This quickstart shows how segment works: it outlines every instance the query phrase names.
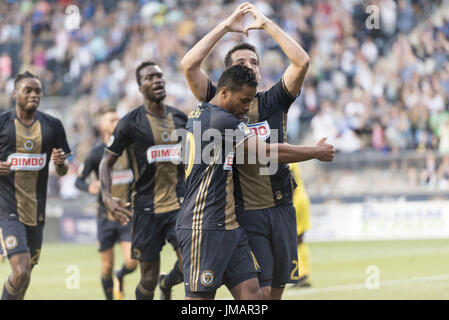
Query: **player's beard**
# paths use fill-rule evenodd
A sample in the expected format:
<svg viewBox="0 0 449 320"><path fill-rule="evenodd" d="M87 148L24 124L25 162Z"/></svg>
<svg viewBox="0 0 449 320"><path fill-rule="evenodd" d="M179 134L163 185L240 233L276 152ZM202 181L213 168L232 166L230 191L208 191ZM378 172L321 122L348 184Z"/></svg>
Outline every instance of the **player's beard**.
<svg viewBox="0 0 449 320"><path fill-rule="evenodd" d="M19 108L24 112L30 114L36 112L37 108L39 107L39 103L38 102L35 106L29 107L27 108L28 103L24 104L19 104Z"/></svg>

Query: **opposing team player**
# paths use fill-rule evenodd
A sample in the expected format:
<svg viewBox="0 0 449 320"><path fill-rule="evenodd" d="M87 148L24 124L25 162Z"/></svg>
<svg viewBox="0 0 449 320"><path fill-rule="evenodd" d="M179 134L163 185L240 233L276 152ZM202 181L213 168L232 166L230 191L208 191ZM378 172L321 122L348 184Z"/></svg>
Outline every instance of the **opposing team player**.
<svg viewBox="0 0 449 320"><path fill-rule="evenodd" d="M110 212L108 212L104 204L100 193L99 168L104 152L106 144L112 134L115 127L119 119L118 115L115 110L110 109L104 112L101 117L99 123L99 128L104 142L92 148L85 160L80 173L75 183L77 188L98 196L97 223L97 235L101 260L101 281L104 293L107 300L118 299L123 299L123 280L124 276L134 271L137 266L137 260L131 259L131 225L129 224L123 226L113 218ZM112 178L112 196L119 198L126 203L130 201L131 185L133 181L133 174L127 154L125 152L117 161L113 167ZM114 243L120 242L124 258L124 263L121 269L116 272L116 284L114 288L113 276L114 256ZM86 180L93 171L97 178L88 184Z"/></svg>
<svg viewBox="0 0 449 320"><path fill-rule="evenodd" d="M261 266L259 281L265 298L280 299L286 283L294 283L298 281L298 262L296 244L295 210L292 203L292 190L296 186L285 163L278 166L277 173L270 175L258 175L260 165L238 166L236 173L239 183L238 187L242 196L235 200L239 210L238 221L248 235L250 245ZM259 92L251 104L247 117L249 128L257 133L262 140L271 143L283 143L287 141L286 133L287 113L291 105L299 94L309 65L309 57L299 44L289 36L272 21L265 17L255 6L247 2L242 4L227 18L201 39L182 59L182 67L192 92L201 101L209 101L215 94L217 90L201 67L203 61L221 38L229 32L238 32L248 34L249 30L264 29L280 47L290 60L290 64L279 81L267 91ZM230 49L225 58L226 67L238 64L242 64L253 70L258 80L260 79L259 58L255 48L247 43L241 43ZM254 17L253 23L245 29L242 24L242 18L249 13ZM272 138L274 131L277 131L277 139Z"/></svg>
<svg viewBox="0 0 449 320"><path fill-rule="evenodd" d="M14 300L23 299L29 284L32 269L38 262L40 256L44 230L48 172L50 160L54 163L58 175L63 176L68 172L68 166L64 161L71 153L61 121L47 114L37 110L42 97L42 86L38 77L27 71L15 77L13 95L15 102L15 108L0 115L0 233L1 251L8 257L12 271L5 283L1 299Z"/></svg>
<svg viewBox="0 0 449 320"><path fill-rule="evenodd" d="M244 66L236 65L225 70L218 81L217 93L209 103L204 103L192 113L186 127L188 132L186 140L186 193L176 228L183 259L186 299L213 299L218 288L222 285L226 285L235 299L261 299L262 295L257 277L260 270L258 260L251 251L247 236L237 221L235 206L235 195L240 193L234 180L233 170L243 164L235 163L235 154L239 154L237 148L241 146L257 154L259 148L271 156L270 147L278 147L278 161L283 162L305 161L316 158L325 161L332 161L334 153L333 147L323 142L314 147L301 147L284 144L266 144L261 140L241 121L248 111L257 91L257 80L252 70Z"/></svg>
<svg viewBox="0 0 449 320"><path fill-rule="evenodd" d="M105 205L115 218L122 224L127 224L132 214L132 257L140 261L141 278L136 290L136 299L153 299L155 288L158 282L160 267L160 252L166 240L171 243L180 260L181 255L178 245L175 232L175 224L184 193L184 170L182 164L176 165L176 161L180 160L181 148L179 144L170 140L171 132L178 128L184 129L188 118L184 113L173 107L164 104L165 94L165 81L160 67L153 62L144 62L136 68L136 76L140 91L144 99L144 104L124 116L118 123L108 143L100 168L101 191ZM113 166L125 149L130 159L135 181L133 185L132 196L132 212L126 208L124 202L114 199L111 192ZM172 285L182 282L182 264L177 261L172 271L167 275L161 276L161 298L169 299Z"/></svg>
<svg viewBox="0 0 449 320"><path fill-rule="evenodd" d="M311 228L310 219L310 199L306 191L301 175L300 167L298 163L290 163L290 169L293 176L297 183L297 187L294 191L293 198L293 202L296 212L297 234L297 239L298 263L299 282L294 285L298 287L311 287L310 276L309 249L307 243L304 242L304 233Z"/></svg>

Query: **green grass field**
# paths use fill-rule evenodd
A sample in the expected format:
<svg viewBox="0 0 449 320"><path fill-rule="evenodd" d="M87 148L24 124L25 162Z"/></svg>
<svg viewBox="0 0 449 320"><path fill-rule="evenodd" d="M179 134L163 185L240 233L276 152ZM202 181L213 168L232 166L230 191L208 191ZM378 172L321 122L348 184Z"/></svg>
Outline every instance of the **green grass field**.
<svg viewBox="0 0 449 320"><path fill-rule="evenodd" d="M449 239L438 240L355 242L313 243L309 244L311 259L311 278L313 286L307 289L298 289L288 286L283 298L301 300L313 299L317 300L326 299L449 299ZM104 299L100 282L100 261L95 245L76 245L56 243L44 243L39 265L33 270L31 283L25 299L86 299ZM168 244L162 253L161 272L168 272L175 262L175 254ZM125 299L134 299L134 290L140 276L137 271L125 278ZM379 282L378 288L367 289L366 283L373 283L366 271L371 264L378 268L377 278ZM79 271L79 289L69 289L74 274L67 266L77 266ZM2 284L10 272L9 262L3 261L0 265L0 280ZM180 299L184 298L183 285L178 285L174 290L173 299ZM231 296L223 286L217 293L217 299L231 299ZM122 261L120 248L116 245L116 269L120 266ZM159 298L158 291L155 298Z"/></svg>

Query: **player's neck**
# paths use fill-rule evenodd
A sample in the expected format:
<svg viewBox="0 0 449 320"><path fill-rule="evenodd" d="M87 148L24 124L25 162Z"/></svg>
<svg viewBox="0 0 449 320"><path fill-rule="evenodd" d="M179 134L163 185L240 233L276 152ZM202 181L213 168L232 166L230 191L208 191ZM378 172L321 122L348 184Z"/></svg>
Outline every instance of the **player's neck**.
<svg viewBox="0 0 449 320"><path fill-rule="evenodd" d="M16 106L16 115L19 121L26 125L28 125L32 124L35 118L35 111L33 112L26 112L21 109L17 104Z"/></svg>
<svg viewBox="0 0 449 320"><path fill-rule="evenodd" d="M225 104L219 96L216 96L212 99L211 99L209 103L213 105L221 108L225 110L230 111L226 108Z"/></svg>
<svg viewBox="0 0 449 320"><path fill-rule="evenodd" d="M147 112L153 115L158 116L164 116L166 111L165 109L165 105L163 102L163 101L158 102L146 100L145 103L145 108Z"/></svg>

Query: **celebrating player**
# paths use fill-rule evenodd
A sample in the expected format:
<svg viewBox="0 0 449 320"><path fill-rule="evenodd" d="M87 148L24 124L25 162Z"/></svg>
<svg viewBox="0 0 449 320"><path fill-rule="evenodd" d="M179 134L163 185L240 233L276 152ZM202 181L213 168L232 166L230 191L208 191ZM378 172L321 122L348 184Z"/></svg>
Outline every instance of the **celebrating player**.
<svg viewBox="0 0 449 320"><path fill-rule="evenodd" d="M250 164L237 167L237 171L241 196L236 201L239 212L237 219L248 235L250 245L261 266L259 281L265 299L280 299L286 283L294 283L298 281L298 266L295 218L295 210L292 203L292 190L295 184L286 165L280 164L276 173L272 175L259 175L260 164ZM259 92L251 104L247 116L249 128L257 133L260 138L270 143L282 143L287 140L286 133L287 113L290 106L299 94L309 65L309 57L297 42L290 37L271 20L266 17L251 3L246 2L242 4L227 18L201 39L182 59L182 68L194 95L201 101L209 101L215 94L217 90L201 67L203 61L221 38L228 32L237 32L247 34L249 30L264 29L280 47L291 62L280 80L267 91ZM247 66L255 73L257 79L260 80L259 57L254 46L247 43L240 43L230 50L225 57L225 67L239 64ZM251 14L255 20L247 29L242 24L242 20L246 14ZM271 140L270 134L276 129L278 133L277 141Z"/></svg>
<svg viewBox="0 0 449 320"><path fill-rule="evenodd" d="M322 141L315 147L301 147L284 144L266 144L255 135L241 120L250 109L251 104L255 97L258 83L252 70L244 66L236 65L225 70L218 81L217 93L209 103L204 103L192 113L186 127L188 131L186 142L186 193L176 228L183 259L186 299L213 299L217 290L222 284L226 285L235 299L261 299L262 295L257 277L259 270L258 260L251 251L247 236L237 221L234 191L238 197L240 190L233 177L233 167L238 168L241 164L235 164L234 157L238 145L244 145L246 150L257 154L259 148L271 156L271 148L278 148L278 161L283 162L303 161L316 158L325 161L332 161L335 149ZM214 129L221 140L211 147L209 139L202 137L207 129ZM197 158L212 154L211 159ZM214 134L210 130L206 136ZM230 135L228 129L235 133Z"/></svg>
<svg viewBox="0 0 449 320"><path fill-rule="evenodd" d="M102 133L104 142L94 147L89 153L82 167L82 170L75 183L77 188L98 196L97 234L101 259L101 280L103 289L107 300L118 299L123 299L123 280L124 276L134 271L137 266L137 261L131 258L131 225L129 224L123 226L118 223L106 209L100 193L99 168L104 152L105 147L119 119L117 113L113 110L108 110L101 116L99 124L101 134ZM113 167L112 195L120 199L124 202L130 202L130 188L133 181L133 174L127 154L123 154L117 161ZM117 284L113 290L114 245L116 241L120 242L124 258L124 263L121 269L116 272ZM88 184L86 180L92 172L95 172L97 179Z"/></svg>
<svg viewBox="0 0 449 320"><path fill-rule="evenodd" d="M171 243L180 260L181 255L175 233L175 224L184 192L184 171L182 166L173 163L180 159L181 149L178 143L169 139L172 131L178 128L184 128L187 121L187 116L175 108L164 104L165 94L165 81L160 67L153 62L144 62L136 68L136 76L140 91L144 99L144 104L124 116L118 123L108 143L100 168L101 189L105 205L115 218L122 224L127 224L132 214L132 258L140 260L141 278L136 290L136 299L153 299L155 288L158 282L160 266L160 252L166 240ZM132 213L123 201L113 198L111 191L112 181L112 167L125 149L130 159L135 181L133 185L132 200ZM169 300L171 293L171 287L175 284L182 282L182 266L178 260L170 274L161 276L161 297Z"/></svg>
<svg viewBox="0 0 449 320"><path fill-rule="evenodd" d="M64 175L69 171L65 160L71 153L61 121L47 114L37 110L42 97L42 85L38 77L27 71L15 77L13 95L16 103L14 109L0 114L0 240L2 253L7 255L11 266L12 272L5 282L1 298L5 300L19 300L23 299L29 284L32 269L38 262L40 256L44 230L49 160L53 162L59 177Z"/></svg>

